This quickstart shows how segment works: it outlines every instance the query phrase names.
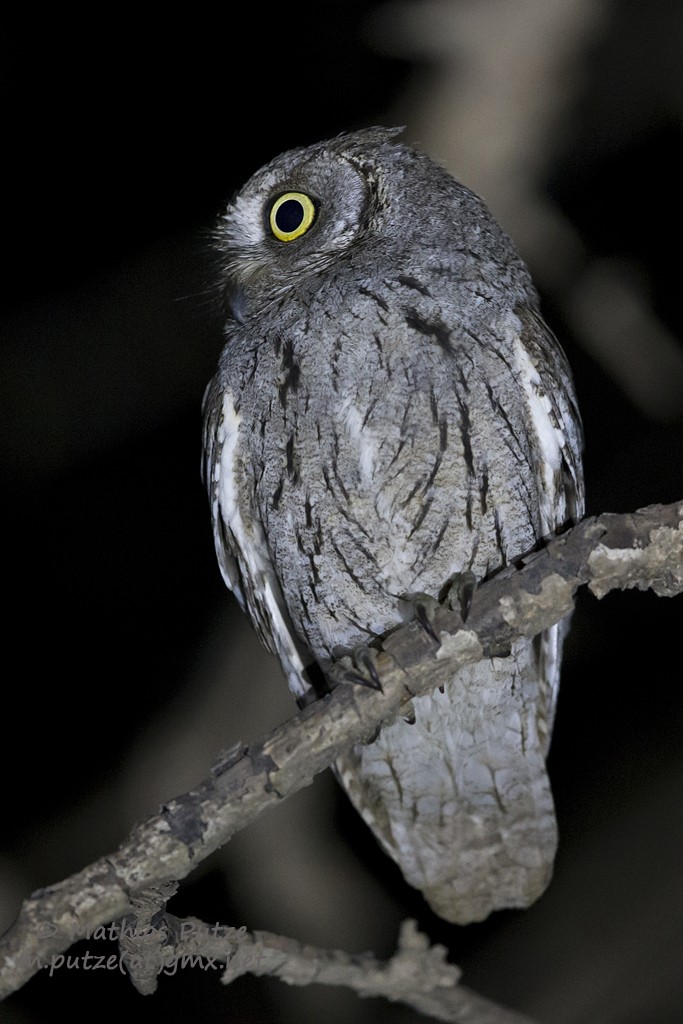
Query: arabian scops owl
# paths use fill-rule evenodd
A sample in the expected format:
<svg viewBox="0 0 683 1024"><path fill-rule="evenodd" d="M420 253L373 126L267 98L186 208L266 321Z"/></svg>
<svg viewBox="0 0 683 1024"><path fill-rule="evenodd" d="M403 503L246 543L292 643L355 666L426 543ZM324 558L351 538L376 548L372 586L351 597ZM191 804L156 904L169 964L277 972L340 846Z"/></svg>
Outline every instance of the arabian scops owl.
<svg viewBox="0 0 683 1024"><path fill-rule="evenodd" d="M293 693L302 701L310 691L311 665L324 672L338 653L363 645L400 623L405 594L440 595L447 581L467 573L480 582L583 514L581 428L570 374L563 352L539 313L537 295L521 258L480 199L422 153L396 141L400 131L373 127L283 154L255 174L235 197L216 228L221 287L229 314L220 364L204 398L204 469L221 572L268 649L278 655ZM384 727L373 742L350 750L335 766L340 783L383 847L439 916L458 924L482 919L497 908L528 906L548 885L556 846L554 807L545 764L557 694L563 627L558 625L536 639L516 641L510 655L465 667L443 689L414 700L414 715Z"/></svg>

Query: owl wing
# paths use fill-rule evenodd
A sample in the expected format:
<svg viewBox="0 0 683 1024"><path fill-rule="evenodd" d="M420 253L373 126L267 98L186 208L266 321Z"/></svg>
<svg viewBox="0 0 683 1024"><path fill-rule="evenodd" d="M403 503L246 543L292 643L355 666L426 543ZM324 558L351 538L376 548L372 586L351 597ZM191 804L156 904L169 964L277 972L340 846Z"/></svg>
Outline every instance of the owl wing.
<svg viewBox="0 0 683 1024"><path fill-rule="evenodd" d="M297 640L272 560L266 536L257 513L246 497L250 492L246 485L248 470L242 453L241 424L238 401L223 381L217 376L209 383L203 399L203 479L209 493L214 540L220 570L226 584L235 595L242 609L249 614L259 637L267 650L278 656L292 691L300 703L305 703L313 690L306 678L306 663L311 657Z"/></svg>
<svg viewBox="0 0 683 1024"><path fill-rule="evenodd" d="M545 532L549 536L579 520L585 512L585 494L582 462L583 430L568 363L561 346L537 310L525 306L516 308L515 312L521 323L520 342L527 364L525 388L530 421L535 432L541 461L545 466L543 480L548 512ZM570 616L544 632L537 639L540 679L546 682L539 695L539 711L543 714L546 739L544 750L545 754L551 738L559 686L562 647L570 622Z"/></svg>
<svg viewBox="0 0 683 1024"><path fill-rule="evenodd" d="M216 377L210 381L205 391L202 404L203 426L202 471L202 480L210 498L211 518L215 547L221 573L227 586L234 594L242 610L247 611L247 602L245 596L245 588L237 556L237 546L232 531L224 521L220 510L219 489L223 441L218 439L218 431L222 412ZM272 653L272 644L268 637L261 638Z"/></svg>

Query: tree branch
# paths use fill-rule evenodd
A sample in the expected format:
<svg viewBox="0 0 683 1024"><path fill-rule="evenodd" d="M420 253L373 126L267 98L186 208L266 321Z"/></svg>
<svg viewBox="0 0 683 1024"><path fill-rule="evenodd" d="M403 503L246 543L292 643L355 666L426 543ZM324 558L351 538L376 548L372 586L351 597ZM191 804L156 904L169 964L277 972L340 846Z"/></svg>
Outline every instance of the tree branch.
<svg viewBox="0 0 683 1024"><path fill-rule="evenodd" d="M306 785L353 743L368 741L378 727L404 713L412 697L435 690L464 664L494 655L504 655L517 635L533 636L570 613L577 588L586 584L598 598L615 588L651 589L663 597L683 591L683 501L666 506L653 506L628 515L607 514L587 520L477 588L465 627L456 612L439 608L434 621L440 645L414 623L396 629L384 638L375 663L383 691L342 684L253 745L238 745L223 755L209 779L163 806L160 813L137 825L119 849L61 882L33 893L24 903L13 926L0 941L0 999L22 986L49 959L101 925L132 913L136 894L184 878L197 864L271 806ZM345 659L329 673L333 681L344 682Z"/></svg>
<svg viewBox="0 0 683 1024"><path fill-rule="evenodd" d="M341 950L322 950L268 932L209 925L195 918L178 919L169 913L155 917L152 929L148 922L138 929L129 929L127 937L128 965L141 977L156 979L160 973L172 974L188 966L215 971L217 963L226 964L221 980L226 985L244 974L275 977L290 985L320 984L350 988L361 997L380 997L407 1005L432 1018L452 1024L534 1024L529 1018L503 1008L459 985L461 970L446 961L447 949L439 944L430 945L413 920L405 920L401 926L397 951L388 961L380 961L369 953L351 955ZM130 952L137 935L140 939L137 955Z"/></svg>

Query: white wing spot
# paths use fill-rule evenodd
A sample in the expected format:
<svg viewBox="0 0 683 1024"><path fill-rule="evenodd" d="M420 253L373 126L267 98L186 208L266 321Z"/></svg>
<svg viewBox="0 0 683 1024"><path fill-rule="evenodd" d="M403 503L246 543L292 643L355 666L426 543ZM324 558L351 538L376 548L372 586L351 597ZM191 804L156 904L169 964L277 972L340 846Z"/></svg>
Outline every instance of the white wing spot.
<svg viewBox="0 0 683 1024"><path fill-rule="evenodd" d="M521 340L517 338L514 345L517 366L520 372L520 380L526 396L528 410L541 451L539 462L542 485L542 492L539 497L542 530L544 534L552 532L556 528L557 518L554 473L560 469L563 448L566 446L566 438L563 432L555 425L550 398L543 392L540 376Z"/></svg>

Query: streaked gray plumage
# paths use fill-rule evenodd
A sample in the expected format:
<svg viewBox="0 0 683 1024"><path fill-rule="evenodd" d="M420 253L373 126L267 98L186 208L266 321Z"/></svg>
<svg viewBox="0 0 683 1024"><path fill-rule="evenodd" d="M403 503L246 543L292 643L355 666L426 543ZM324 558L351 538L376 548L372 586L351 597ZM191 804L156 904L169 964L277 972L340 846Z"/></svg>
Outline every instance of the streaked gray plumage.
<svg viewBox="0 0 683 1024"><path fill-rule="evenodd" d="M581 429L569 371L560 346L542 320L528 270L481 200L420 153L398 142L396 131L376 127L286 153L255 174L233 200L217 228L222 287L230 312L219 368L205 395L205 465L218 559L225 580L250 615L264 644L279 656L292 691L302 700L309 689L308 665L328 666L331 659L399 623L401 596L420 592L437 595L451 576L470 569L481 581L583 513ZM338 761L338 777L382 845L440 916L458 923L481 919L496 908L527 906L549 882L556 844L555 815L545 765L558 685L562 626L538 639L516 643L509 658L485 661L461 671L443 691L415 700L415 722L398 721Z"/></svg>

